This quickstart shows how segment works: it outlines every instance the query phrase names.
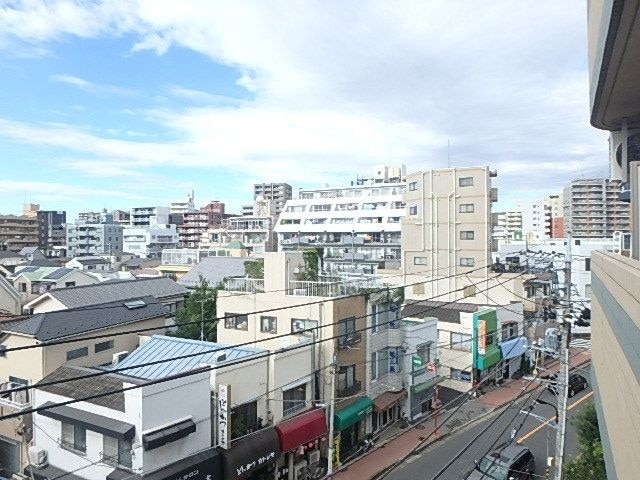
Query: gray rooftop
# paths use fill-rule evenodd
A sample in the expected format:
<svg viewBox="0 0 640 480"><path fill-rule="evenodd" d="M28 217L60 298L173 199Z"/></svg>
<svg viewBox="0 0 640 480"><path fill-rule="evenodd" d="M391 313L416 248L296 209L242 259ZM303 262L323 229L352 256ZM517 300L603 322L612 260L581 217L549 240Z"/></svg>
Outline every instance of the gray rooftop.
<svg viewBox="0 0 640 480"><path fill-rule="evenodd" d="M72 287L50 290L47 294L59 301L68 308L73 308L89 306L115 301L119 301L135 297L153 296L160 301L171 297L187 295L188 290L167 277L163 277L113 281L89 285Z"/></svg>
<svg viewBox="0 0 640 480"><path fill-rule="evenodd" d="M59 279L72 272L73 270L74 269L70 269L62 267L43 277L43 280L55 280Z"/></svg>
<svg viewBox="0 0 640 480"><path fill-rule="evenodd" d="M138 365L160 360L168 360L159 364L134 368L121 372L121 374L131 377L148 380L163 378L193 370L201 366L201 364L220 365L242 358L267 352L267 350L248 347L236 347L232 345L158 335L154 335L148 341L128 355L125 359L118 363L116 368L133 367ZM188 358L172 360L177 357L191 354L195 355Z"/></svg>
<svg viewBox="0 0 640 480"><path fill-rule="evenodd" d="M84 257L76 257L72 260L75 260L85 265L108 264L109 262L107 260L101 257L97 256L88 256Z"/></svg>
<svg viewBox="0 0 640 480"><path fill-rule="evenodd" d="M165 317L168 313L168 309L152 296L133 297L125 301L119 301L95 305L90 308L81 308L36 314L24 320L13 323L4 327L3 331L18 333L31 336L41 341L47 341L80 334L110 327L158 317ZM126 305L135 300L143 300L145 305L135 308Z"/></svg>
<svg viewBox="0 0 640 480"><path fill-rule="evenodd" d="M105 395L87 401L94 404L124 412L125 411L124 398L123 392L109 394L109 393L123 388L123 379L116 375L112 374L89 378L78 379L76 377L97 371L93 369L67 365L63 365L42 379L41 383L53 381L62 380L65 382L53 385L38 387L41 390L66 397L76 399L86 397L96 394Z"/></svg>
<svg viewBox="0 0 640 480"><path fill-rule="evenodd" d="M435 301L422 301L405 305L402 310L402 317L419 318L435 317L440 321L451 323L460 323L460 312L472 313L484 307L484 305L473 304L469 303L454 303Z"/></svg>
<svg viewBox="0 0 640 480"><path fill-rule="evenodd" d="M241 257L235 257L223 256L219 257L205 257L177 282L186 287L194 287L199 284L200 275L208 282L211 287L215 287L227 277L232 277L245 276L245 262L251 260L251 258Z"/></svg>

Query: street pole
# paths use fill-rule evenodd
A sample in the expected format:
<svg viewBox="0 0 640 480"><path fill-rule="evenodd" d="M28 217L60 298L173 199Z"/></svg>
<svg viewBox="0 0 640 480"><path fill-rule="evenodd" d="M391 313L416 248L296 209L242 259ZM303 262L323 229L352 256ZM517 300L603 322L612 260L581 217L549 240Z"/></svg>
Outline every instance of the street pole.
<svg viewBox="0 0 640 480"><path fill-rule="evenodd" d="M210 301L215 300L212 298L204 298L196 301L201 304L201 313L200 332L200 341L204 341L204 303Z"/></svg>
<svg viewBox="0 0 640 480"><path fill-rule="evenodd" d="M562 475L564 451L566 432L567 401L569 385L569 347L571 332L571 325L569 321L571 309L571 257L572 237L570 233L567 238L567 246L565 254L564 277L564 306L561 326L562 335L559 347L559 360L560 364L557 379L556 390L558 393L558 412L559 420L556 434L555 471L555 480L562 480Z"/></svg>
<svg viewBox="0 0 640 480"><path fill-rule="evenodd" d="M333 472L334 441L334 421L335 399L335 379L337 371L337 355L334 353L333 358L331 373L330 391L329 424L328 453L327 476L331 476Z"/></svg>

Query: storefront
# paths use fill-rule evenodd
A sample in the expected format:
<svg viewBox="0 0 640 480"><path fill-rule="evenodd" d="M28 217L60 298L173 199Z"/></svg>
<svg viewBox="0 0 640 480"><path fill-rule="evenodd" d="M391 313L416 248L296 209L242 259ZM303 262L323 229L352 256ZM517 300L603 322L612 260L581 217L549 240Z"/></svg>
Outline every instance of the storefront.
<svg viewBox="0 0 640 480"><path fill-rule="evenodd" d="M306 467L309 471L315 470L320 462L320 442L326 440L327 424L324 409L315 409L280 423L274 427L279 437L281 450L286 456L284 464L279 470L279 478L293 480L295 471Z"/></svg>
<svg viewBox="0 0 640 480"><path fill-rule="evenodd" d="M279 436L274 428L269 427L244 437L227 450L220 449L222 460L222 471L224 480L233 480L250 479L254 480L273 479L276 463L281 453Z"/></svg>
<svg viewBox="0 0 640 480"><path fill-rule="evenodd" d="M501 377L501 372L496 372L491 368L500 361L501 353L497 345L497 314L495 309L486 309L473 314L473 340L472 345L473 367L473 381L474 385L482 381L491 381L497 377Z"/></svg>
<svg viewBox="0 0 640 480"><path fill-rule="evenodd" d="M517 337L498 344L504 364L502 371L502 376L505 380L513 377L514 373L522 369L523 358L528 346L527 339L524 337Z"/></svg>
<svg viewBox="0 0 640 480"><path fill-rule="evenodd" d="M366 429L366 420L373 410L373 402L369 397L365 396L357 400L348 406L336 412L334 418L334 427L336 431L340 432L338 436L339 440L334 442L334 453L341 461L350 454L364 437Z"/></svg>
<svg viewBox="0 0 640 480"><path fill-rule="evenodd" d="M407 392L405 388L397 392L386 392L380 395L373 400L374 407L372 415L372 431L375 432L394 422L400 418L400 409L398 404L407 397Z"/></svg>

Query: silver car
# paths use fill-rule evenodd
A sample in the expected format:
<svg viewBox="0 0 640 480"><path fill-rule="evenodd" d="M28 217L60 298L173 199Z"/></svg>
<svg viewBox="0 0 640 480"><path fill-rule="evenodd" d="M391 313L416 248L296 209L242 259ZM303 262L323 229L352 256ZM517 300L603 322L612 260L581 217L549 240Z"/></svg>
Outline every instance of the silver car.
<svg viewBox="0 0 640 480"><path fill-rule="evenodd" d="M522 445L514 444L497 450L485 456L477 463L475 467L466 478L468 480L528 480L533 478L535 470L535 461L530 449Z"/></svg>

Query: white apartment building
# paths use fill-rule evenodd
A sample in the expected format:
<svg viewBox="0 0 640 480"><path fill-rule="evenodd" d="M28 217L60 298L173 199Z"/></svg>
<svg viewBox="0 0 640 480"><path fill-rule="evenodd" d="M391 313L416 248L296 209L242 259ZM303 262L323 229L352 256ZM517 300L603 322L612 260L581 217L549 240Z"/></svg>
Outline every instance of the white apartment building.
<svg viewBox="0 0 640 480"><path fill-rule="evenodd" d="M531 202L520 202L517 207L522 215L522 227L523 237L530 242L551 237L551 207L542 199Z"/></svg>
<svg viewBox="0 0 640 480"><path fill-rule="evenodd" d="M171 214L183 214L189 212L196 211L194 200L194 191L192 190L187 196L187 201L173 201L170 203L169 212Z"/></svg>
<svg viewBox="0 0 640 480"><path fill-rule="evenodd" d="M505 243L522 238L522 212L516 210L510 211L496 212L491 214L492 236L492 251L497 251L500 244Z"/></svg>
<svg viewBox="0 0 640 480"><path fill-rule="evenodd" d="M156 225L166 225L170 223L169 218L170 211L169 207L155 206L151 206L147 207L132 207L130 213L130 227L140 227Z"/></svg>
<svg viewBox="0 0 640 480"><path fill-rule="evenodd" d="M123 249L125 253L131 253L143 258L159 258L162 251L166 248L175 248L178 246L179 238L175 225L171 224L155 224L139 227L129 227L124 229L123 234Z"/></svg>
<svg viewBox="0 0 640 480"><path fill-rule="evenodd" d="M329 274L375 274L378 268L398 268L400 260L401 231L400 222L405 214L403 195L406 185L399 179L404 178L404 167L395 168L381 167L372 179L360 179L353 186L312 189L301 189L298 198L287 201L276 226L279 250L296 250L308 247L320 247L324 249L324 267Z"/></svg>

